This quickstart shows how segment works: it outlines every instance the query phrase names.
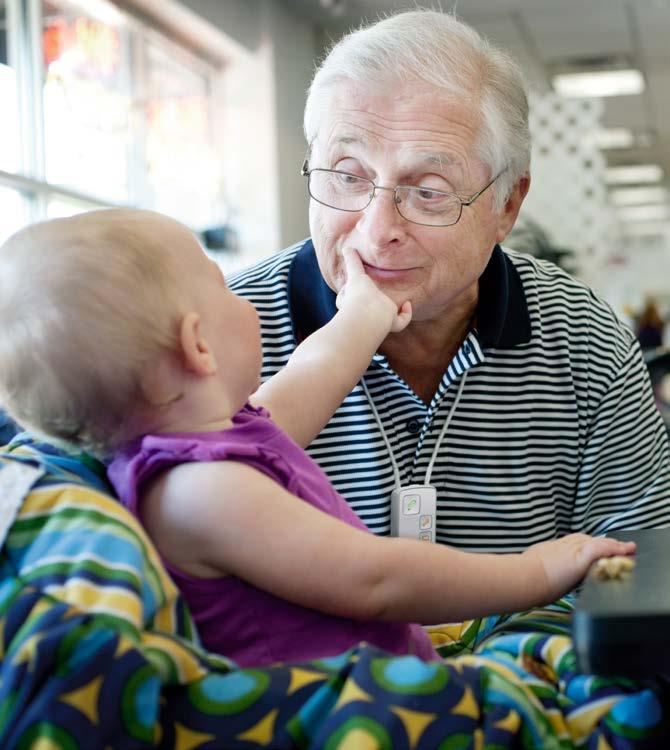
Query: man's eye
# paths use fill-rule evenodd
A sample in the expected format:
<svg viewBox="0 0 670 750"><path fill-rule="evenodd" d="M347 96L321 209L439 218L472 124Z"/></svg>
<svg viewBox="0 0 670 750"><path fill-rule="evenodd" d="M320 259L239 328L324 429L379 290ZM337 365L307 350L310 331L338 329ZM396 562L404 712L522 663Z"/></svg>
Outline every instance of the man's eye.
<svg viewBox="0 0 670 750"><path fill-rule="evenodd" d="M357 185L363 181L359 178L353 175L345 173L336 173L336 177L342 184L349 185Z"/></svg>
<svg viewBox="0 0 670 750"><path fill-rule="evenodd" d="M368 192L370 188L370 184L366 179L345 173L336 172L332 174L333 180L332 185L332 189L350 193L354 193L358 194Z"/></svg>
<svg viewBox="0 0 670 750"><path fill-rule="evenodd" d="M418 197L424 200L429 201L442 199L445 197L444 193L424 188L418 188L417 191Z"/></svg>

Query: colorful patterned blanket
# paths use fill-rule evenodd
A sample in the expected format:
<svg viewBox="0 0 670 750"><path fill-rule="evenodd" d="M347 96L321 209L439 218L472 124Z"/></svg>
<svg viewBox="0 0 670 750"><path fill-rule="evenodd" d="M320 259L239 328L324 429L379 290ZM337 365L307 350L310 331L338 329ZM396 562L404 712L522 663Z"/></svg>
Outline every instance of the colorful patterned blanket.
<svg viewBox="0 0 670 750"><path fill-rule="evenodd" d="M434 638L449 655L443 664L426 664L413 657L391 658L365 644L329 660L259 669L238 669L229 661L200 650L189 613L140 526L108 493L97 467L20 438L0 458L0 748L59 750L160 747L181 750L236 748L420 749L585 748L604 750L670 747L666 690L660 681L646 684L578 675L569 637L569 601L541 611L471 622L458 628L435 628Z"/></svg>

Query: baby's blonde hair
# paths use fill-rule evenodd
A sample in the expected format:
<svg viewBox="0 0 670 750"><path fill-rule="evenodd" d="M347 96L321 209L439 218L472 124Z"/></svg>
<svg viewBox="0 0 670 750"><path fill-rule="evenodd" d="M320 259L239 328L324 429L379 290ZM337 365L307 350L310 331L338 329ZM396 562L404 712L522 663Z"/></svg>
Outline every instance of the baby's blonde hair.
<svg viewBox="0 0 670 750"><path fill-rule="evenodd" d="M128 437L129 416L144 399L141 379L149 363L157 363L166 350L176 347L179 316L176 273L165 245L169 231L187 231L179 224L152 212L112 209L36 224L14 234L0 249L0 403L21 425L96 453L106 454Z"/></svg>

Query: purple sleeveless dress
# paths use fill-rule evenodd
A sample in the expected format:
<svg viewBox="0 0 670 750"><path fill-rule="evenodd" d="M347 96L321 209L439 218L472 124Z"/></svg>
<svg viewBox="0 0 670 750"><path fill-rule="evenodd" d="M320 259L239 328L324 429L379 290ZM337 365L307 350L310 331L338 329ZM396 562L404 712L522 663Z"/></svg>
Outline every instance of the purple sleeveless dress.
<svg viewBox="0 0 670 750"><path fill-rule="evenodd" d="M293 662L335 655L362 641L366 641L394 654L414 654L426 660L439 659L425 631L418 625L391 622L361 621L326 614L290 603L232 576L210 579L200 579L184 573L164 561L169 572L188 603L204 645L209 650L228 656L242 666L258 666L280 661ZM109 477L121 501L134 515L139 517L138 497L144 483L161 471L185 462L230 460L245 463L260 471L303 500L357 528L367 529L344 499L335 490L322 470L288 435L272 422L267 411L246 405L234 418L232 428L215 432L147 435L125 446L108 468ZM254 533L252 528L240 533Z"/></svg>

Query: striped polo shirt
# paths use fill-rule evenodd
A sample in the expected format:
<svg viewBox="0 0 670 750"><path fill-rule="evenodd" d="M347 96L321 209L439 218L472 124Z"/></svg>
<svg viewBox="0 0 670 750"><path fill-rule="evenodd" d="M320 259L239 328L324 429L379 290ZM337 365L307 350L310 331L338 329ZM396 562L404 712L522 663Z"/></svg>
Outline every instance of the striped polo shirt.
<svg viewBox="0 0 670 750"><path fill-rule="evenodd" d="M437 489L436 541L473 551L516 552L533 543L577 531L599 534L616 529L670 526L670 455L664 426L653 401L647 371L634 335L590 289L549 263L496 246L480 281L476 330L471 330L451 362L430 404L425 404L391 368L385 357L377 352L363 378L385 431L385 440L363 386L359 382L308 450L371 531L382 535L390 533L390 499L395 483L389 445L399 469L401 485L423 484L434 453L431 482ZM229 287L255 304L260 317L263 351L263 380L285 365L298 342L328 321L336 313L335 296L321 277L311 239L305 241L232 276ZM450 416L448 427L436 451L438 436Z"/></svg>

